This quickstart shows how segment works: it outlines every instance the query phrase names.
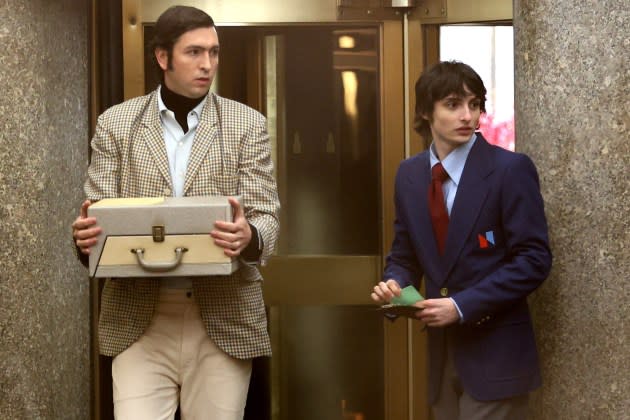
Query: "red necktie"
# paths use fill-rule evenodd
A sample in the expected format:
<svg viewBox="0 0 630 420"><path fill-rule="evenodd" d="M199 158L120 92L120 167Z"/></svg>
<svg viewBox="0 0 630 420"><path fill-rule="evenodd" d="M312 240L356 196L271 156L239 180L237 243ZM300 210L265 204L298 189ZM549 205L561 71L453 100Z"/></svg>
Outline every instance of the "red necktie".
<svg viewBox="0 0 630 420"><path fill-rule="evenodd" d="M442 188L443 181L450 178L440 162L432 167L432 180L428 195L428 201L432 222L434 234L440 255L444 253L445 244L447 235L449 219Z"/></svg>

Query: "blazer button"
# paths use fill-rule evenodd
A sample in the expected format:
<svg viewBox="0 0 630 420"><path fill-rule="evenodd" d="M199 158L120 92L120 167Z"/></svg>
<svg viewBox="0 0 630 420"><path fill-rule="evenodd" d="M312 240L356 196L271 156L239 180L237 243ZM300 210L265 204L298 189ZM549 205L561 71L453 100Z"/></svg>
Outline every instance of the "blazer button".
<svg viewBox="0 0 630 420"><path fill-rule="evenodd" d="M448 295L448 289L445 287L440 289L440 295L443 297L447 297Z"/></svg>
<svg viewBox="0 0 630 420"><path fill-rule="evenodd" d="M169 197L172 195L172 192L170 188L165 188L163 192L164 196Z"/></svg>

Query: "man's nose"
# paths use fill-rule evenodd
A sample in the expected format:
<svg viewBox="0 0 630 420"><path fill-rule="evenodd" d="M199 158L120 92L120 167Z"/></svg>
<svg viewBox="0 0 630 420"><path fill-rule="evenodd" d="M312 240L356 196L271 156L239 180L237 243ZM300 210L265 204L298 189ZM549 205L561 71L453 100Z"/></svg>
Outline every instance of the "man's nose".
<svg viewBox="0 0 630 420"><path fill-rule="evenodd" d="M461 119L465 121L467 121L471 120L472 116L472 113L469 107L468 106L464 106L466 107L463 107L463 111L461 115Z"/></svg>
<svg viewBox="0 0 630 420"><path fill-rule="evenodd" d="M210 70L212 66L212 62L211 53L209 52L205 52L207 53L202 54L200 65L202 69L206 70Z"/></svg>

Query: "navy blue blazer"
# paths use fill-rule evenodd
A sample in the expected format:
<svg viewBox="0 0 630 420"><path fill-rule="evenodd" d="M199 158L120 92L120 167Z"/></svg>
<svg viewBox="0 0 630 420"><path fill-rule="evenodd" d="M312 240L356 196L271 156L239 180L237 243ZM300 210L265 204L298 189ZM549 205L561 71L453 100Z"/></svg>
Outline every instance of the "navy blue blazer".
<svg viewBox="0 0 630 420"><path fill-rule="evenodd" d="M393 278L403 287L410 285L418 287L423 276L426 281L426 298L441 298L440 289L445 288L458 305L463 315L463 322L446 328L428 328L429 356L429 399L432 404L438 395L447 341L453 354L455 366L464 388L473 398L482 401L502 399L527 393L541 385L538 356L526 297L544 281L550 271L552 258L548 240L547 226L536 167L527 156L491 145L477 132L478 137L467 158L450 216L445 253L441 257L438 252L427 203L428 190L431 181L429 152L425 151L402 162L397 173L395 188L395 237L384 269L384 280Z"/></svg>

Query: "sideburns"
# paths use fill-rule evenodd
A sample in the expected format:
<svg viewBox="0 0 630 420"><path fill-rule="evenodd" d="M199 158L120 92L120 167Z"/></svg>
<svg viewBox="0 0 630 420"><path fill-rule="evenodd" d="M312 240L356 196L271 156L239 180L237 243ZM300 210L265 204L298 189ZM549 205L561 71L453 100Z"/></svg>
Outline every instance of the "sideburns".
<svg viewBox="0 0 630 420"><path fill-rule="evenodd" d="M170 51L167 51L167 70L172 71L173 71L172 54L172 50L168 50Z"/></svg>

